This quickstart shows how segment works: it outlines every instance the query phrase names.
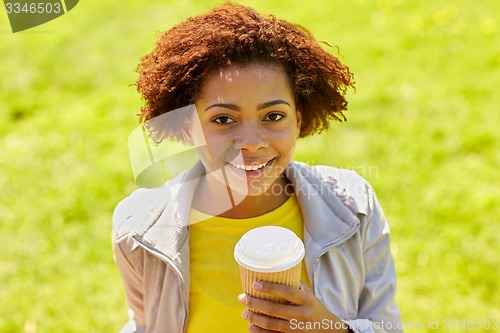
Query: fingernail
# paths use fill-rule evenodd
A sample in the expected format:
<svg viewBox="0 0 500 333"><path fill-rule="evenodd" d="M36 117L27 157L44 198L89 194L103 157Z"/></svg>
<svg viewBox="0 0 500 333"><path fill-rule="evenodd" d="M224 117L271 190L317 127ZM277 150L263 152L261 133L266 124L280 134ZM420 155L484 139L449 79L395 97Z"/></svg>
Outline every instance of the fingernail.
<svg viewBox="0 0 500 333"><path fill-rule="evenodd" d="M248 316L247 311L243 311L242 314L243 319L245 319L246 320Z"/></svg>
<svg viewBox="0 0 500 333"><path fill-rule="evenodd" d="M258 290L262 290L263 286L261 282L257 281L254 281L252 285L253 289Z"/></svg>
<svg viewBox="0 0 500 333"><path fill-rule="evenodd" d="M246 298L245 294L240 294L239 296L238 294L238 299L240 303L245 304L246 304Z"/></svg>

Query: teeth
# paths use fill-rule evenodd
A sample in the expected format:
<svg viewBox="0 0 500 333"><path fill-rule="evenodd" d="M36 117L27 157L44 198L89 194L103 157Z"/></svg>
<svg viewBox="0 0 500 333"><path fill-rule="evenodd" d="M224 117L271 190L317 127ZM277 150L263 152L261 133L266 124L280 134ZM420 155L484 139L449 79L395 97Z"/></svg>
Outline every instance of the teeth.
<svg viewBox="0 0 500 333"><path fill-rule="evenodd" d="M245 165L235 164L231 163L231 165L239 169L240 169L248 171L258 170L258 169L262 168L267 165L268 162L264 163L255 165Z"/></svg>

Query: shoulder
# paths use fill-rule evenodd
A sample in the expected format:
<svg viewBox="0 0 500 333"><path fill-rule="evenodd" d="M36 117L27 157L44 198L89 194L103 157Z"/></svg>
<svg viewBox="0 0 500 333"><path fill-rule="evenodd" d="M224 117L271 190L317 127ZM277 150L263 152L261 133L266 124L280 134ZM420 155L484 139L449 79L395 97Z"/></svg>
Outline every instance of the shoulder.
<svg viewBox="0 0 500 333"><path fill-rule="evenodd" d="M124 238L129 238L135 234L139 235L145 233L149 228L158 218L163 211L166 205L168 192L165 186L154 188L141 188L136 190L118 203L114 210L112 220L112 231L113 242L117 242Z"/></svg>
<svg viewBox="0 0 500 333"><path fill-rule="evenodd" d="M352 170L337 168L332 166L322 165L316 165L312 166L308 164L302 162L292 161L291 164L293 167L304 175L311 177L315 177L320 178L324 180L333 179L346 183L357 184L367 184L367 181L356 172Z"/></svg>
<svg viewBox="0 0 500 333"><path fill-rule="evenodd" d="M321 179L322 182L332 189L336 196L354 213L360 218L360 227L363 238L367 241L389 233L389 227L382 208L379 202L376 194L369 182L355 171L320 165L316 166L312 166L304 165L304 168L310 168L312 174Z"/></svg>
<svg viewBox="0 0 500 333"><path fill-rule="evenodd" d="M325 165L318 165L312 166L305 163L293 161L291 164L295 172L299 172L305 178L321 186L318 190L321 192L327 190L332 192L349 208L355 213L360 213L367 215L370 210L370 202L373 195L373 190L367 180L354 171Z"/></svg>
<svg viewBox="0 0 500 333"><path fill-rule="evenodd" d="M185 201L189 201L193 194L200 176L204 174L204 167L199 161L187 170L181 173L174 178L165 182L162 186L153 188L140 188L118 203L114 211L112 220L113 222L113 242L117 242L124 238L131 238L134 236L143 236L158 220L168 204L173 203L180 206ZM176 205L175 209L179 208Z"/></svg>

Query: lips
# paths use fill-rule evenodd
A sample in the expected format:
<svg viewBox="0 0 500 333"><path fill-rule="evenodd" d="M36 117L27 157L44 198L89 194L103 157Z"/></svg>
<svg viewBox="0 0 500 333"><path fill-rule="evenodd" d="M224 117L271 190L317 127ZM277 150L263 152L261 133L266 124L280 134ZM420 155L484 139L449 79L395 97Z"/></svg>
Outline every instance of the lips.
<svg viewBox="0 0 500 333"><path fill-rule="evenodd" d="M268 160L267 162L258 164L252 164L248 165L242 164L230 163L232 166L238 169L249 171L253 170L254 171L262 168L266 166L269 162Z"/></svg>
<svg viewBox="0 0 500 333"><path fill-rule="evenodd" d="M245 161L247 163L241 164L234 161L228 163L232 168L237 170L241 172L241 171L245 171L246 176L249 177L257 177L263 174L263 173L266 169L275 159L276 158L272 158L272 159L265 161L260 160L262 161L255 162Z"/></svg>

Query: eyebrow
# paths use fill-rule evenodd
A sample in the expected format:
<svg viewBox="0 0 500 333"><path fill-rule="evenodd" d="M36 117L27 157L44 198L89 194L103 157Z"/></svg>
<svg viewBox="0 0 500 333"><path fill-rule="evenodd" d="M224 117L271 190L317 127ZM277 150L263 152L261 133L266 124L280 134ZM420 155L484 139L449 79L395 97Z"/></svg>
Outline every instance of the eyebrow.
<svg viewBox="0 0 500 333"><path fill-rule="evenodd" d="M271 101L262 103L257 106L257 110L261 110L276 105L283 104L288 106L291 107L291 105L287 102L286 101L281 99ZM240 107L234 104L218 103L210 105L207 109L206 107L205 111L208 111L209 109L217 107L229 109L235 111L241 111Z"/></svg>

